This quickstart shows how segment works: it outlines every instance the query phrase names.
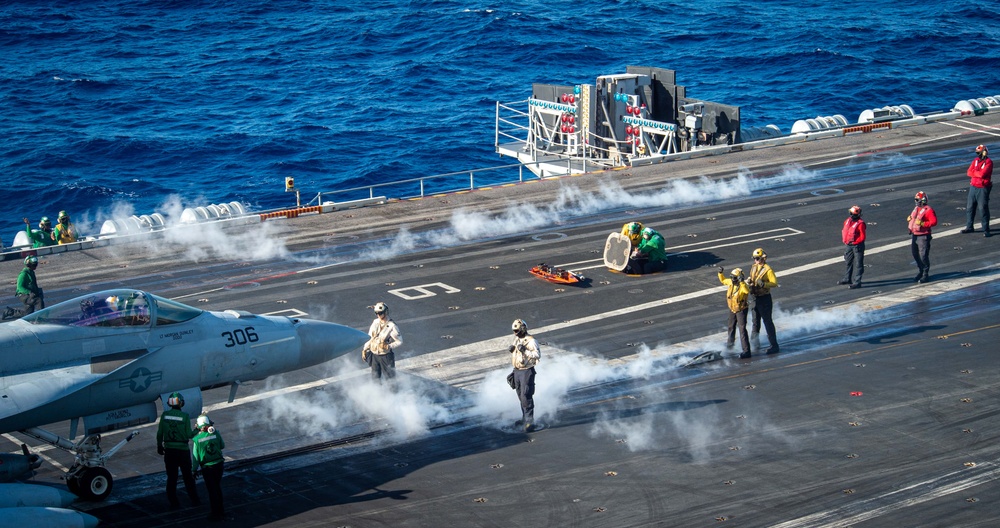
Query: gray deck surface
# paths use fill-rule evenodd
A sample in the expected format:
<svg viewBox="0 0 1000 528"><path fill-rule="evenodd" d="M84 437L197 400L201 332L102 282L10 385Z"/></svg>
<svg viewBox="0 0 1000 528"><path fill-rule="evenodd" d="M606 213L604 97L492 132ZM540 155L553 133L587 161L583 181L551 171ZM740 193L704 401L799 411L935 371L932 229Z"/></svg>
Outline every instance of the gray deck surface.
<svg viewBox="0 0 1000 528"><path fill-rule="evenodd" d="M140 288L202 308L298 314L367 329L375 301L386 301L405 338L397 359L400 377L394 387L372 385L358 356L240 387L236 403L227 405L228 388L206 391L205 402L227 443L224 488L230 526L993 526L1000 514L996 484L998 443L1000 239L957 233L964 225L968 166L975 144L996 140L1000 116L986 117L840 138L395 203L197 235L216 247L195 255L173 241L160 239L45 257L37 273L49 303L113 285ZM116 487L107 503L77 505L110 527L172 526L202 521L208 506L168 511L153 426L143 426L140 435L109 461ZM781 286L773 291L781 354L740 360L722 348L726 309L714 267L748 267L755 247L764 247ZM519 414L516 396L505 384L510 322L524 318L543 346L535 405L542 430L527 435L507 428ZM611 272L599 265L604 239L632 219L663 232L670 255L668 271L639 278ZM917 190L927 192L939 218L932 246L932 282L916 285L905 220ZM835 285L843 273L840 229L849 206L860 205L870 228L863 289ZM559 286L527 274L539 262L581 271L589 280L582 286ZM288 249L277 258L241 259L237 255L275 243ZM724 352L724 360L684 367L698 352ZM45 463L36 480L59 481L57 468ZM42 450L52 461L69 466L72 457L54 450ZM20 268L15 261L0 264L9 277ZM690 190L674 182L701 176ZM9 439L0 439L3 452L18 449Z"/></svg>

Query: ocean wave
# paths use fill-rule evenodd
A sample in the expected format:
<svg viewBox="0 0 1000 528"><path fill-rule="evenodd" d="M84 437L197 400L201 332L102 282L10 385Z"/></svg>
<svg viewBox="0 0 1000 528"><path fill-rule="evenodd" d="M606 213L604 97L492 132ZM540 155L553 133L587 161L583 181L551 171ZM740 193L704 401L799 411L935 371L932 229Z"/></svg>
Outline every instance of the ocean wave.
<svg viewBox="0 0 1000 528"><path fill-rule="evenodd" d="M5 103L5 141L0 142L0 168L9 202L14 188L32 193L20 206L32 211L59 211L53 204L68 204L95 221L116 202L127 202L142 214L151 212L175 192L182 200L243 201L255 207L287 206L283 177L295 176L303 194L501 164L493 150L494 102L526 99L533 83L591 84L598 75L622 73L629 64L675 69L689 96L740 106L745 126L775 124L786 131L796 119L840 113L851 119L865 109L891 104L909 104L919 111L946 109L957 100L1000 93L992 72L1000 65L996 12L969 9L955 0L894 5L873 15L871 3L852 0L831 4L778 1L742 4L738 10L720 0L693 3L617 0L586 6L567 0L540 3L518 0L487 8L447 0L419 6L397 0L306 3L242 2L112 2L75 2L71 8L26 3L0 6L0 40L6 59L0 66L0 97ZM21 228L20 211L0 217L0 236Z"/></svg>

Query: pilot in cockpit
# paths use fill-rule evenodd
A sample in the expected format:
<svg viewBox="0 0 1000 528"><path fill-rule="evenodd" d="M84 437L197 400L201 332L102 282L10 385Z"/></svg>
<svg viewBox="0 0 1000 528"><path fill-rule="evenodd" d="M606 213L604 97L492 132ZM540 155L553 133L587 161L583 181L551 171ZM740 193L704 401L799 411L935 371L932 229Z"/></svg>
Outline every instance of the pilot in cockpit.
<svg viewBox="0 0 1000 528"><path fill-rule="evenodd" d="M105 298L91 297L81 301L81 323L85 326L122 326L126 324L122 319L122 315L119 309L119 298L113 295Z"/></svg>
<svg viewBox="0 0 1000 528"><path fill-rule="evenodd" d="M125 320L125 324L137 326L145 325L150 322L149 309L145 298L141 293L135 292L122 302L122 310Z"/></svg>
<svg viewBox="0 0 1000 528"><path fill-rule="evenodd" d="M82 326L144 326L150 323L149 307L146 299L140 292L135 292L127 297L121 297L114 295L103 298L93 296L81 301L81 315L78 324Z"/></svg>

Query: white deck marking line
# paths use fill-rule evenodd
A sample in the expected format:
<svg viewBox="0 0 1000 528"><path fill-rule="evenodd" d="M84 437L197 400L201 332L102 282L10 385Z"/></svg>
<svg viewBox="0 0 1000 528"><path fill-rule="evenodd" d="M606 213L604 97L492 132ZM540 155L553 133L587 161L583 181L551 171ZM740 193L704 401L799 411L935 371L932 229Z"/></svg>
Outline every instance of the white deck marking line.
<svg viewBox="0 0 1000 528"><path fill-rule="evenodd" d="M957 123L944 123L953 127L971 131L973 132L977 132L1000 137L1000 133L992 132L989 130L1000 130L996 127L988 126L989 127L980 128L972 127Z"/></svg>
<svg viewBox="0 0 1000 528"><path fill-rule="evenodd" d="M749 243L759 242L772 239L782 233L786 236L793 236L803 234L805 232L792 228L788 227L746 234L705 241L700 243L695 243L670 247L665 249L671 250L668 255L676 255L686 253L691 251L676 251L683 248L692 248L700 251ZM600 259L593 259L571 263L555 265L555 267L566 269L570 266L595 262L600 262L602 264L594 266L573 268L571 271L577 271L591 269L595 269L603 267L603 257ZM702 245L734 239L741 239L734 242L709 246ZM775 233L775 234L760 238L745 238L749 237L767 234L768 233Z"/></svg>
<svg viewBox="0 0 1000 528"><path fill-rule="evenodd" d="M413 374L422 375L438 380L447 375L448 369L441 369L441 365L454 365L461 369L467 369L470 365L495 364L496 351L507 347L510 339L507 335L425 354L397 361L398 367L409 370ZM558 330L580 326L614 317L626 315L723 292L726 286L718 286L631 306L532 329L533 334L538 335ZM843 263L843 257L839 256L776 272L779 278L809 271L826 266ZM910 246L910 239L879 247L867 249L865 255L872 255ZM939 239L959 234L962 228L958 227L937 234L935 238ZM967 286L968 281L954 281L949 285L956 288ZM942 290L922 288L927 295L941 293ZM995 280L994 276L983 280Z"/></svg>
<svg viewBox="0 0 1000 528"><path fill-rule="evenodd" d="M403 359L397 361L397 368L405 370L410 374L445 383L446 378L454 379L465 375L465 380L453 382L453 386L467 389L484 376L474 371L487 372L508 366L507 357L498 358L496 352L507 347L511 338L507 335ZM996 280L995 274L927 284L919 288L909 288L889 295L861 300L851 304L860 306L865 310L876 310ZM223 408L227 409L268 399L277 396L321 387L325 385L369 375L365 369L329 377L302 384L266 391L240 398L230 404L224 401L204 407L204 413ZM613 314L624 314L724 291L721 286L641 305L628 309L617 310L600 315L534 329L532 333L540 333L574 326L605 318ZM793 274L842 261L842 257L836 257L814 264L793 268L779 273L779 277ZM681 343L672 344L671 348L698 348L701 343L716 339L716 334ZM902 247L910 243L906 241L868 250L866 255L879 253ZM156 427L156 422L136 427L104 433L103 437L110 437L134 430ZM626 363L637 358L638 353L611 361L615 363ZM961 228L955 228L936 235L940 238L960 233ZM31 448L33 453L56 449L48 444ZM7 434L1 435L17 445L22 442ZM548 346L549 354L557 347Z"/></svg>
<svg viewBox="0 0 1000 528"><path fill-rule="evenodd" d="M902 509L992 482L1000 475L1000 470L994 469L951 483L944 483L939 481L953 478L961 473L968 473L967 469L952 472L873 497L861 502L812 514L801 518L774 525L774 528L790 528L810 526L825 527L848 527L883 516ZM887 500L893 501L880 507L876 505ZM869 509L852 515L853 511L865 508Z"/></svg>

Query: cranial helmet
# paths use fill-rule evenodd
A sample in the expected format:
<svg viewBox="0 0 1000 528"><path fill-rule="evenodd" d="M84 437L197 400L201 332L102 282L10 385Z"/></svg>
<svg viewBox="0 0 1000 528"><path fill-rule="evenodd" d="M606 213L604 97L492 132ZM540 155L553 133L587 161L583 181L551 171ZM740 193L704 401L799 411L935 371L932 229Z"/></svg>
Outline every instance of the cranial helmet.
<svg viewBox="0 0 1000 528"><path fill-rule="evenodd" d="M208 426L215 424L212 422L207 414L202 414L197 417L196 424L198 428Z"/></svg>
<svg viewBox="0 0 1000 528"><path fill-rule="evenodd" d="M47 217L42 217L40 220L39 224L39 228L43 229L47 229L51 228L51 222L49 218Z"/></svg>
<svg viewBox="0 0 1000 528"><path fill-rule="evenodd" d="M926 193L919 191L921 192L917 192L914 198L915 202L920 204L922 205L926 205L928 200Z"/></svg>
<svg viewBox="0 0 1000 528"><path fill-rule="evenodd" d="M636 222L632 222L628 224L629 232L635 234L639 233L641 231L642 227L640 223Z"/></svg>
<svg viewBox="0 0 1000 528"><path fill-rule="evenodd" d="M849 209L849 214L852 215L860 215L861 213L861 209L859 206L855 205Z"/></svg>
<svg viewBox="0 0 1000 528"><path fill-rule="evenodd" d="M988 155L988 148L984 145L981 144L976 147L975 151L977 155L984 156Z"/></svg>
<svg viewBox="0 0 1000 528"><path fill-rule="evenodd" d="M380 315L386 313L388 308L386 304L383 302L379 302L374 305L373 310L376 315Z"/></svg>
<svg viewBox="0 0 1000 528"><path fill-rule="evenodd" d="M33 256L29 256L24 259L24 265L28 267L35 268L38 264L38 259L37 257L32 255Z"/></svg>
<svg viewBox="0 0 1000 528"><path fill-rule="evenodd" d="M527 333L527 326L525 322L520 319L515 319L512 324L512 331L516 334L521 335Z"/></svg>
<svg viewBox="0 0 1000 528"><path fill-rule="evenodd" d="M168 405L173 408L178 409L182 408L185 403L183 396L177 392L173 392L169 397L167 401Z"/></svg>
<svg viewBox="0 0 1000 528"><path fill-rule="evenodd" d="M737 279L743 276L743 270L740 268L735 268L731 270L731 274L732 278Z"/></svg>
<svg viewBox="0 0 1000 528"><path fill-rule="evenodd" d="M753 252L751 257L755 259L759 258L764 259L766 258L766 254L762 248L756 248Z"/></svg>
<svg viewBox="0 0 1000 528"><path fill-rule="evenodd" d="M651 228L647 228L642 229L642 234L643 238L650 238L654 235L654 230Z"/></svg>

